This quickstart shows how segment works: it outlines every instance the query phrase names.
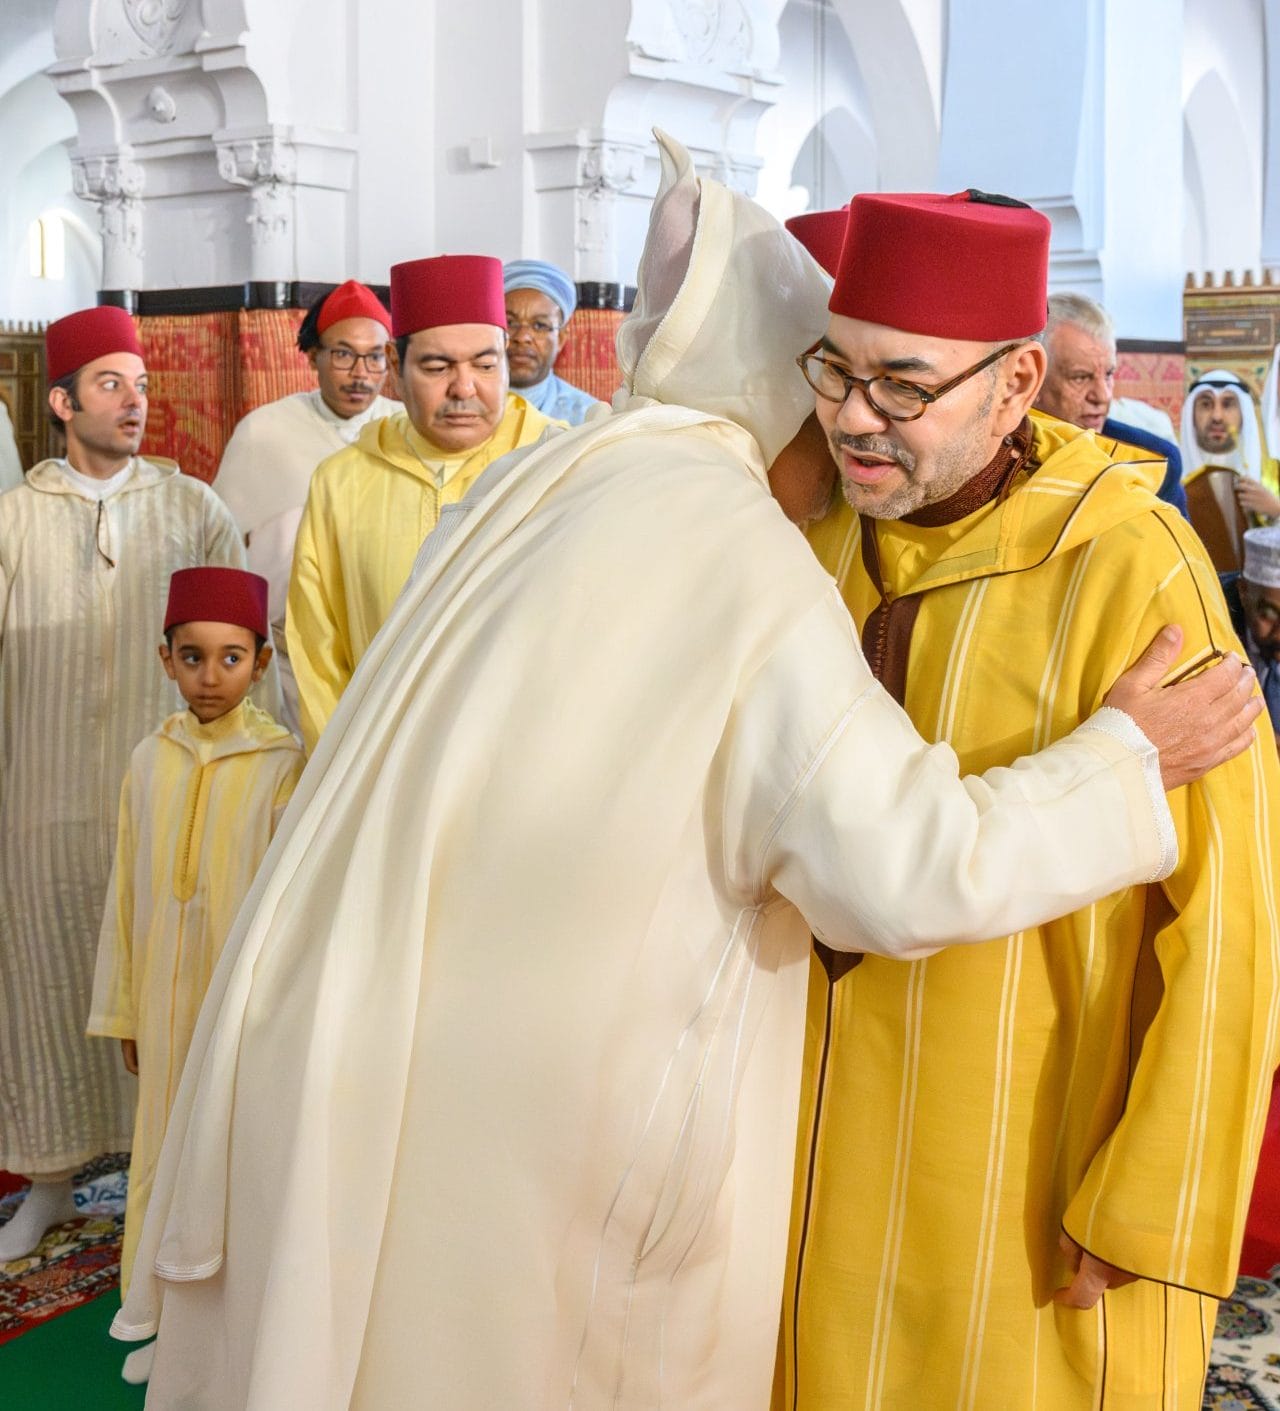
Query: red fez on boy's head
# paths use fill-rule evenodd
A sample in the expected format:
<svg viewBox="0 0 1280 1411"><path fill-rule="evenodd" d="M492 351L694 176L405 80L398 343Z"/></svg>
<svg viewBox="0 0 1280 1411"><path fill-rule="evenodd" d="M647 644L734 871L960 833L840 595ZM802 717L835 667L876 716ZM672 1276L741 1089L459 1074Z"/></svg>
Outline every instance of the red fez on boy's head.
<svg viewBox="0 0 1280 1411"><path fill-rule="evenodd" d="M181 624L193 621L227 623L244 628L269 641L267 581L257 574L229 567L206 566L177 570L171 577L164 631Z"/></svg>
<svg viewBox="0 0 1280 1411"><path fill-rule="evenodd" d="M371 289L356 280L348 280L333 290L322 303L315 330L321 334L336 322L351 318L368 318L390 329L392 320L389 312Z"/></svg>
<svg viewBox="0 0 1280 1411"><path fill-rule="evenodd" d="M141 358L143 354L132 317L124 309L114 306L99 306L77 312L52 322L46 330L46 370L49 383L56 382L98 358L115 353L132 353Z"/></svg>
<svg viewBox="0 0 1280 1411"><path fill-rule="evenodd" d="M849 215L848 205L836 210L807 213L790 218L785 223L785 228L808 252L826 273L834 277L838 268Z"/></svg>
<svg viewBox="0 0 1280 1411"><path fill-rule="evenodd" d="M862 194L852 199L840 264L829 306L832 313L915 333L965 340L999 342L1033 336L1045 327L1050 223L1044 216L1022 203L972 190L949 196L929 194Z"/></svg>
<svg viewBox="0 0 1280 1411"><path fill-rule="evenodd" d="M502 262L494 257L460 255L435 257L405 262L392 266L390 273L390 291L393 335L399 337L435 327L459 324L489 324L506 329L506 312Z"/></svg>

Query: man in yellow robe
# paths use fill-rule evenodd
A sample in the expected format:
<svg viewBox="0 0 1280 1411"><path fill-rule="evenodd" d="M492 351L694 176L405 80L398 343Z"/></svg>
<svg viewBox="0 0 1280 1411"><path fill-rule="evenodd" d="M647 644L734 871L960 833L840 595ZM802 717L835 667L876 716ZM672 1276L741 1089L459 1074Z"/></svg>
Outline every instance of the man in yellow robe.
<svg viewBox="0 0 1280 1411"><path fill-rule="evenodd" d="M797 1185L774 1407L818 1411L834 1408L1198 1408L1218 1298L1231 1291L1276 1056L1280 949L1273 868L1280 778L1270 739L1258 739L1243 757L1171 796L1181 861L1165 882L1128 888L1057 922L907 964L868 954L855 966L820 947L812 972ZM803 359L844 494L808 532L816 553L836 579L874 669L926 737L951 744L965 769L988 769L1063 736L1094 710L1102 692L1166 619L1185 625L1184 667L1239 648L1205 552L1181 518L1152 495L1164 466L1059 421L1027 416L1042 377L1048 222L1020 204L967 192L957 197L860 196L853 201L826 334Z"/></svg>
<svg viewBox="0 0 1280 1411"><path fill-rule="evenodd" d="M438 520L441 506L458 501L485 467L504 453L535 441L552 422L508 389L506 314L501 261L482 256L444 256L399 264L390 271L394 343L388 344L404 400L404 412L369 424L354 445L324 460L314 473L298 533L288 594L286 638L298 688L304 744L312 750L357 665L405 583L422 541Z"/></svg>

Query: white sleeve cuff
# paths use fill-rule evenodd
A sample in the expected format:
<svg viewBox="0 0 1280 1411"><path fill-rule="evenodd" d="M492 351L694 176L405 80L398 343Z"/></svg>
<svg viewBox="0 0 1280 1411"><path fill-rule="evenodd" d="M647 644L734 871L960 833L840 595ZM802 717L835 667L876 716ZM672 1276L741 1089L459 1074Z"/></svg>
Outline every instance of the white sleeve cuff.
<svg viewBox="0 0 1280 1411"><path fill-rule="evenodd" d="M1160 849L1160 859L1156 869L1146 881L1153 882L1166 878L1176 867L1178 859L1178 840L1160 771L1159 752L1131 716L1115 707L1103 706L1077 728L1083 731L1096 731L1114 739L1142 760L1143 773Z"/></svg>

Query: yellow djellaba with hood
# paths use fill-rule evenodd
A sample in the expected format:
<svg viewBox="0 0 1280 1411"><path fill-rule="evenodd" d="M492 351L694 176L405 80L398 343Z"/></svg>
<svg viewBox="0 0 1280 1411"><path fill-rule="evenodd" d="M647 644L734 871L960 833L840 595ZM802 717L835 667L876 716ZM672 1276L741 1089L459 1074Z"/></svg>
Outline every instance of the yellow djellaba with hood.
<svg viewBox="0 0 1280 1411"><path fill-rule="evenodd" d="M1280 774L1271 740L1260 738L1245 755L1171 796L1181 861L1163 884L1133 887L1043 927L906 964L868 955L852 970L814 959L791 1253L775 1407L984 1408L1199 1407L1218 1299L1231 1292L1277 1052L1280 936L1272 862L1280 832ZM861 631L882 602L914 601L915 617L895 688L918 729L956 749L963 770L985 770L1057 739L1094 711L1108 687L1167 622L1183 625L1187 663L1225 649L1239 652L1213 570L1188 524L1155 497L1164 462L1036 413L1020 429L1029 453L1001 495L944 524L860 519L841 499L808 533ZM1083 1311L1053 1301L1072 1276L1059 1244L1063 1232L1086 1251L1139 1277Z"/></svg>
<svg viewBox="0 0 1280 1411"><path fill-rule="evenodd" d="M225 940L303 768L303 756L291 732L245 699L227 714L202 724L189 709L173 715L135 748L121 792L113 886L103 919L88 1027L89 1034L137 1041L138 1095L121 1266L121 1289L127 1293L160 1148L202 1001Z"/></svg>
<svg viewBox="0 0 1280 1411"><path fill-rule="evenodd" d="M286 630L290 658L298 684L303 739L310 752L357 666L405 584L422 541L437 523L442 506L459 501L483 470L505 453L536 440L551 423L519 396L507 392L505 410L492 434L477 447L448 455L419 433L404 412L369 423L355 443L321 462L312 479L297 538L288 595Z"/></svg>

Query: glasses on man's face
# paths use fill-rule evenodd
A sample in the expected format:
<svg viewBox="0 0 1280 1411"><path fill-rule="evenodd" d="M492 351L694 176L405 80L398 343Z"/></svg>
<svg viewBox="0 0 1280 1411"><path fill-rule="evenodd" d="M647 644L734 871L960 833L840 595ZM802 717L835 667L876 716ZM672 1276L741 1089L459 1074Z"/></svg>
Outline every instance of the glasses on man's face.
<svg viewBox="0 0 1280 1411"><path fill-rule="evenodd" d="M866 379L857 377L842 365L818 353L820 342L795 359L806 380L817 394L827 400L843 404L856 388L861 391L871 409L880 416L896 421L911 421L922 416L927 407L1020 345L1016 343L1007 344L936 388L927 388L888 375Z"/></svg>
<svg viewBox="0 0 1280 1411"><path fill-rule="evenodd" d="M561 325L544 318L536 318L530 321L524 321L507 317L507 329L510 337L518 336L522 331L527 330L532 334L535 339L544 340L560 330Z"/></svg>
<svg viewBox="0 0 1280 1411"><path fill-rule="evenodd" d="M387 369L387 356L384 348L362 353L358 353L351 349L343 346L332 347L321 345L321 351L327 354L331 365L335 370L346 371L353 369L357 363L363 362L369 374L380 374Z"/></svg>

